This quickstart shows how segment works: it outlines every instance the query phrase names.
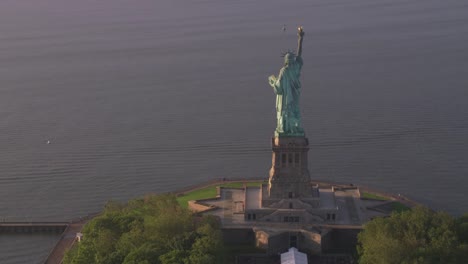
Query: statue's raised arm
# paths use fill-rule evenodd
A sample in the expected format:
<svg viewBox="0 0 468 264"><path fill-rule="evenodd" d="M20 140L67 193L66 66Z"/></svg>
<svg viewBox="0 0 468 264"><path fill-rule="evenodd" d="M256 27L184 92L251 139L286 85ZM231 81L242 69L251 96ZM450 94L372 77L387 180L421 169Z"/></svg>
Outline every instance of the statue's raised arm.
<svg viewBox="0 0 468 264"><path fill-rule="evenodd" d="M303 38L305 33L304 32L302 26L298 27L298 41L297 56L300 57L301 57L302 53L302 44Z"/></svg>
<svg viewBox="0 0 468 264"><path fill-rule="evenodd" d="M284 53L284 63L277 77L272 74L269 78L269 83L272 87L277 97L276 99L277 127L275 131L275 137L292 136L304 136L304 132L301 123L299 104L301 89L300 75L303 63L301 56L302 52L302 42L304 34L302 27L298 27L298 45L297 54L291 51Z"/></svg>

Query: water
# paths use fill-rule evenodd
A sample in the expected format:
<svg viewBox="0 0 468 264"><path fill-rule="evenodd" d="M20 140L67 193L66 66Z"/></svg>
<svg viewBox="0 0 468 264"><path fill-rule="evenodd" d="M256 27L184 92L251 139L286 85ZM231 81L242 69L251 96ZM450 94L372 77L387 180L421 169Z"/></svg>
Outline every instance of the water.
<svg viewBox="0 0 468 264"><path fill-rule="evenodd" d="M0 245L2 245L1 254L1 263L44 263L49 253L61 237L53 234L28 234L6 235L0 235Z"/></svg>
<svg viewBox="0 0 468 264"><path fill-rule="evenodd" d="M303 123L311 145L309 165L313 179L354 183L403 194L436 208L458 215L468 211L466 188L468 184L468 78L468 3L456 0L360 0L228 1L224 0L172 1L87 0L75 1L51 0L2 0L0 7L0 216L5 220L66 220L100 210L107 199L123 201L151 192L163 192L218 178L266 177L271 161L270 139L275 125L274 95L267 82L267 75L278 74L282 60L279 53L296 47L295 27L301 24L305 28L302 106ZM38 263L50 249L53 239L1 235L0 263ZM282 32L283 23L287 25L286 33Z"/></svg>

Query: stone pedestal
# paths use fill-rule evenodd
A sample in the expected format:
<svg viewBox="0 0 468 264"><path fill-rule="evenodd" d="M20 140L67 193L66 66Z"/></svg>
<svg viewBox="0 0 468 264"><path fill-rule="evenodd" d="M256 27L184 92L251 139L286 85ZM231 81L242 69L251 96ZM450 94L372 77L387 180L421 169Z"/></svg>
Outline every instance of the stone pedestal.
<svg viewBox="0 0 468 264"><path fill-rule="evenodd" d="M309 148L308 139L305 137L274 137L272 140L272 148L273 152L272 157L272 166L269 175L268 198L271 199L292 199L311 198L313 195L313 191L310 183L311 181L308 166L308 152Z"/></svg>

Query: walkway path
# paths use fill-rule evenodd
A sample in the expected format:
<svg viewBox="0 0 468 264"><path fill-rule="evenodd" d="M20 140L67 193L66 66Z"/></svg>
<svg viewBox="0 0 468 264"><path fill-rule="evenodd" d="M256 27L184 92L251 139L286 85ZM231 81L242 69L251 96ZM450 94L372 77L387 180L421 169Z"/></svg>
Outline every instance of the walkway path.
<svg viewBox="0 0 468 264"><path fill-rule="evenodd" d="M62 235L59 242L57 244L53 249L44 264L61 264L66 251L72 247L75 241L76 233L80 232L83 228L84 224L88 222L88 220L84 220L77 223L73 223L69 224L67 228Z"/></svg>
<svg viewBox="0 0 468 264"><path fill-rule="evenodd" d="M44 264L61 264L65 255L66 251L72 248L76 240L76 233L80 233L84 226L84 225L101 213L94 213L82 218L78 221L74 221L70 222L67 228L63 233L60 239L54 248L53 248Z"/></svg>

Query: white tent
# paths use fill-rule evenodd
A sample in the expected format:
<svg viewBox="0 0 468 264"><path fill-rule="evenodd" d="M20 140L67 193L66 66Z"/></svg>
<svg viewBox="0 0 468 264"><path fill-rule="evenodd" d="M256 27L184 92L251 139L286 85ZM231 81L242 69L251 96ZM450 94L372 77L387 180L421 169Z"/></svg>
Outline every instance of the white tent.
<svg viewBox="0 0 468 264"><path fill-rule="evenodd" d="M307 255L298 251L296 248L293 247L289 249L289 251L282 254L281 255L281 264L308 264L307 257Z"/></svg>

